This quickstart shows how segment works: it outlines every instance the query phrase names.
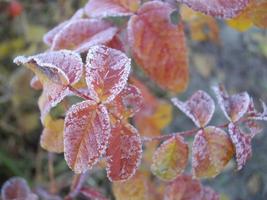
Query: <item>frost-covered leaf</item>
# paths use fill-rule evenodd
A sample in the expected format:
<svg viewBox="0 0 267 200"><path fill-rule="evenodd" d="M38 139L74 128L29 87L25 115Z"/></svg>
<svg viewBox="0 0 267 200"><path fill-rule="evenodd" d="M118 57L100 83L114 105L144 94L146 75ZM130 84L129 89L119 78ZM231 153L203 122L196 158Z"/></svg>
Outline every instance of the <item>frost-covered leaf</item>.
<svg viewBox="0 0 267 200"><path fill-rule="evenodd" d="M247 115L248 114L249 119L253 120L266 121L267 121L267 107L265 103L266 102L261 101L262 105L262 112L258 112L254 106L254 103L252 99L251 99L248 111Z"/></svg>
<svg viewBox="0 0 267 200"><path fill-rule="evenodd" d="M111 136L109 140L109 144L106 152L107 162L107 174L108 178L112 181L119 181L126 180L132 177L135 173L137 168L141 161L142 153L142 146L141 139L138 132L134 127L129 124L124 124L116 123L111 130Z"/></svg>
<svg viewBox="0 0 267 200"><path fill-rule="evenodd" d="M82 173L88 170L95 164L105 151L107 147L108 142L110 135L110 124L109 119L106 108L102 104L98 105L93 102L89 101L85 101L80 103L73 105L69 110L66 115L64 129L64 151L65 159L69 167L76 173Z"/></svg>
<svg viewBox="0 0 267 200"><path fill-rule="evenodd" d="M182 137L178 136L175 136L167 140L162 144L160 146L155 152L153 156L153 162L151 166L151 170L153 174L154 174L158 177L163 180L168 181L174 180L177 176L183 172L187 164L188 160L189 150L188 146L184 141Z"/></svg>
<svg viewBox="0 0 267 200"><path fill-rule="evenodd" d="M195 10L211 16L222 18L232 18L239 14L248 4L250 0L212 0L208 1L204 0L177 0L178 2L186 4L186 5Z"/></svg>
<svg viewBox="0 0 267 200"><path fill-rule="evenodd" d="M75 14L68 20L61 23L46 33L43 38L44 43L45 43L50 46L50 44L51 46L55 37L66 25L75 20L80 19L83 17L84 13L84 9L80 9L78 10L77 10Z"/></svg>
<svg viewBox="0 0 267 200"><path fill-rule="evenodd" d="M40 143L41 147L45 149L50 152L61 153L64 151L63 137L64 121L63 119L54 119L49 115L48 114L45 118L44 123L44 129L41 136Z"/></svg>
<svg viewBox="0 0 267 200"><path fill-rule="evenodd" d="M127 200L125 199L134 200L147 200L148 198L148 191L147 182L143 174L139 173L135 174L130 180L121 182L114 182L112 186L113 192L116 199L117 200Z"/></svg>
<svg viewBox="0 0 267 200"><path fill-rule="evenodd" d="M190 99L185 102L180 101L179 99L175 98L172 99L173 104L176 106L183 112L194 122L197 127L204 127L208 124L212 117L215 109L215 104L213 100L206 92L199 90L190 97Z"/></svg>
<svg viewBox="0 0 267 200"><path fill-rule="evenodd" d="M59 32L55 37L52 44L51 48L52 50L67 49L74 50L79 53L86 52L91 46L99 44L105 44L111 41L117 32L117 28L113 26L109 23L101 20L95 19L80 19L69 22L63 29L62 28Z"/></svg>
<svg viewBox="0 0 267 200"><path fill-rule="evenodd" d="M128 16L134 14L134 12L138 9L140 2L140 0L90 0L85 7L85 11L88 16L98 18L109 17Z"/></svg>
<svg viewBox="0 0 267 200"><path fill-rule="evenodd" d="M60 85L52 82L53 81L49 81L44 84L42 93L38 100L38 106L40 110L41 115L40 118L43 124L45 118L51 109L57 105L59 103L67 96L71 94L71 93L67 86Z"/></svg>
<svg viewBox="0 0 267 200"><path fill-rule="evenodd" d="M236 125L232 123L230 123L228 127L230 137L235 147L235 153L237 164L237 169L240 170L241 170L246 163L248 159L252 156L252 148L251 143L253 136L252 134L247 134L241 131L240 129L241 128Z"/></svg>
<svg viewBox="0 0 267 200"><path fill-rule="evenodd" d="M240 31L245 31L254 25L260 28L267 28L267 14L266 10L267 8L267 4L266 0L251 0L249 4L239 15L232 19L228 21L228 24L232 27Z"/></svg>
<svg viewBox="0 0 267 200"><path fill-rule="evenodd" d="M120 51L103 46L94 46L89 49L86 60L86 83L87 81L89 95L97 101L101 101L105 103L109 103L123 90L127 82L130 71L131 65L131 61L125 54Z"/></svg>
<svg viewBox="0 0 267 200"><path fill-rule="evenodd" d="M77 54L71 51L65 50L59 51L52 51L35 55L27 57L23 56L16 57L14 60L15 63L19 65L22 64L32 70L40 81L44 85L47 80L48 79L58 84L64 85L73 84L79 81L82 75L83 69L83 63L81 57Z"/></svg>
<svg viewBox="0 0 267 200"><path fill-rule="evenodd" d="M83 63L81 57L77 54L73 52L65 50L59 51L52 51L28 57L20 56L13 61L17 64L23 64L34 72L37 78L41 82L43 89L43 91L38 103L41 113L41 118L42 122L49 111L66 97L70 92L67 85L72 85L76 83L81 79L83 70Z"/></svg>
<svg viewBox="0 0 267 200"><path fill-rule="evenodd" d="M23 178L17 177L13 177L5 182L1 189L1 196L2 200L38 200L38 199L37 195L33 194L30 189L27 183Z"/></svg>
<svg viewBox="0 0 267 200"><path fill-rule="evenodd" d="M238 120L242 117L243 117L248 110L250 103L250 97L248 93L246 92L244 92L236 94L229 96L227 92L224 88L225 87L219 86L220 87L215 86L213 89L216 95L219 105L227 119L233 122L239 121Z"/></svg>
<svg viewBox="0 0 267 200"><path fill-rule="evenodd" d="M127 119L127 118L131 117L140 110L141 107L143 102L143 97L142 99L141 93L138 88L133 85L129 84L122 90L122 92L118 95L117 95L115 99L109 104L107 105L109 112L118 117L121 118Z"/></svg>
<svg viewBox="0 0 267 200"><path fill-rule="evenodd" d="M182 22L177 25L173 24L170 19L170 14L175 10L167 3L157 1L154 1L143 4L142 7L138 10L137 15L132 16L128 24L128 32L129 42L134 58L138 65L140 65L150 77L162 87L174 92L182 92L187 86L189 77L188 76L188 66L187 51Z"/></svg>
<svg viewBox="0 0 267 200"><path fill-rule="evenodd" d="M165 200L198 200L201 198L202 188L201 183L197 180L192 179L192 177L188 175L183 175L181 176L180 176L175 180L167 185L165 190L164 199Z"/></svg>
<svg viewBox="0 0 267 200"><path fill-rule="evenodd" d="M201 178L205 178L214 177L220 173L233 156L234 152L234 149L230 139L227 135L223 130L216 127L210 126L198 132L194 139L192 150L192 163L194 176Z"/></svg>
<svg viewBox="0 0 267 200"><path fill-rule="evenodd" d="M83 186L85 187L81 188L80 193L87 198L91 199L100 200L109 200L95 188L94 188L87 186Z"/></svg>

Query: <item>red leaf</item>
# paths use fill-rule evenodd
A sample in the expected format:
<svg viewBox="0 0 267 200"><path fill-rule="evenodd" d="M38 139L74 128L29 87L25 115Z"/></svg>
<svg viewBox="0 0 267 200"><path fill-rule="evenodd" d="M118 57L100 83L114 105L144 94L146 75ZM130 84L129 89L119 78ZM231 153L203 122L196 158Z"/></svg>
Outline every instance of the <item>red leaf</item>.
<svg viewBox="0 0 267 200"><path fill-rule="evenodd" d="M247 161L252 155L252 148L251 143L252 137L253 135L243 133L240 129L239 127L232 123L230 123L228 127L229 131L229 134L233 143L235 147L236 158L237 164L237 169L240 170L241 170Z"/></svg>
<svg viewBox="0 0 267 200"><path fill-rule="evenodd" d="M88 16L93 17L99 18L100 17L110 17L123 16L127 16L131 15L138 9L140 2L140 0L90 0L85 7L85 12L86 12Z"/></svg>
<svg viewBox="0 0 267 200"><path fill-rule="evenodd" d="M248 110L250 103L250 98L247 92L240 93L230 96L228 94L224 88L225 87L220 86L220 87L215 86L217 87L213 87L213 89L215 93L219 104L221 108L228 120L235 122L245 115Z"/></svg>
<svg viewBox="0 0 267 200"><path fill-rule="evenodd" d="M182 175L172 182L167 186L165 191L164 200L199 200L201 196L202 189L201 184L198 180L194 180L191 176L183 175Z"/></svg>
<svg viewBox="0 0 267 200"><path fill-rule="evenodd" d="M254 106L254 103L252 99L251 99L248 111L249 118L252 120L254 120L267 121L267 107L265 103L266 102L261 101L262 105L263 112L262 110L262 112L258 112Z"/></svg>
<svg viewBox="0 0 267 200"><path fill-rule="evenodd" d="M77 10L75 14L68 20L64 22L61 23L45 34L43 38L44 43L45 43L50 46L51 45L52 45L54 39L57 34L68 24L74 20L81 19L83 17L84 13L84 9L80 9L78 10Z"/></svg>
<svg viewBox="0 0 267 200"><path fill-rule="evenodd" d="M90 199L97 200L108 200L104 195L100 193L97 189L86 186L84 186L80 191L81 194L86 197Z"/></svg>
<svg viewBox="0 0 267 200"><path fill-rule="evenodd" d="M213 100L206 92L202 91L199 90L190 97L190 99L185 102L178 101L180 100L176 98L171 99L175 106L176 106L188 116L194 122L197 127L204 127L208 124L212 117L215 109L215 105Z"/></svg>
<svg viewBox="0 0 267 200"><path fill-rule="evenodd" d="M229 161L233 157L234 151L233 146L229 138L225 132L221 129L214 127L210 126L198 132L194 139L192 150L192 162L193 172L196 177L201 178L205 178L214 177L218 175L224 168Z"/></svg>
<svg viewBox="0 0 267 200"><path fill-rule="evenodd" d="M36 200L39 198L34 194L32 193L27 183L23 178L15 177L14 177L5 182L1 190L1 196L2 200L25 200L23 199L32 200Z"/></svg>
<svg viewBox="0 0 267 200"><path fill-rule="evenodd" d="M107 160L107 172L108 178L112 181L117 181L126 180L132 177L135 173L138 166L141 161L142 151L142 146L141 139L137 131L134 127L129 124L122 125L118 123L113 127L112 127L110 140L109 141L109 145L106 152Z"/></svg>
<svg viewBox="0 0 267 200"><path fill-rule="evenodd" d="M77 54L71 51L65 50L59 51L52 51L35 55L28 57L20 56L15 58L14 61L17 65L21 64L25 65L35 73L43 85L48 79L55 83L64 85L73 84L77 83L80 79L82 75L83 69L83 63L81 57Z"/></svg>
<svg viewBox="0 0 267 200"><path fill-rule="evenodd" d="M128 24L128 33L129 41L135 61L143 68L148 75L162 87L170 90L174 92L184 91L187 86L189 77L188 76L188 67L187 52L183 26L182 23L175 25L170 21L170 15L174 10L169 4L158 1L153 1L143 4L142 7L138 10L137 15L132 16Z"/></svg>
<svg viewBox="0 0 267 200"><path fill-rule="evenodd" d="M67 85L72 85L76 83L81 79L83 71L83 65L81 57L77 54L73 52L65 50L60 51L53 51L45 53L35 55L35 56L26 57L22 56L15 58L14 62L18 64L23 64L33 71L41 83L43 87L43 92L39 100L38 104L41 111L41 120L43 121L45 116L49 111L66 97L70 92Z"/></svg>
<svg viewBox="0 0 267 200"><path fill-rule="evenodd" d="M51 49L55 50L64 49L69 49L74 50L79 53L86 52L91 46L99 44L105 44L111 41L117 32L117 28L113 26L109 23L101 20L95 19L80 19L78 20L74 20L70 22L63 28L59 32L55 37L52 44Z"/></svg>
<svg viewBox="0 0 267 200"><path fill-rule="evenodd" d="M127 82L130 71L131 63L130 59L123 53L120 51L103 46L94 46L89 49L88 54L86 60L86 83L87 81L89 95L97 101L101 101L105 103L109 103L123 90Z"/></svg>
<svg viewBox="0 0 267 200"><path fill-rule="evenodd" d="M30 86L34 89L39 90L43 88L42 83L38 80L37 76L34 76L31 81L30 84Z"/></svg>
<svg viewBox="0 0 267 200"><path fill-rule="evenodd" d="M130 117L135 116L133 115L139 111L141 107L143 102L143 97L142 99L141 93L138 88L133 85L129 84L122 90L122 92L118 95L117 95L115 99L109 104L107 105L108 107L109 112L118 117L122 119L122 118L126 119Z"/></svg>
<svg viewBox="0 0 267 200"><path fill-rule="evenodd" d="M178 2L186 4L186 5L195 10L202 13L216 17L225 18L232 18L236 16L248 5L249 1L250 0L212 0L208 1L204 0L177 0Z"/></svg>
<svg viewBox="0 0 267 200"><path fill-rule="evenodd" d="M109 136L110 138L110 124L106 108L102 104L98 105L93 102L89 101L86 101L73 105L67 113L65 120L64 133L64 151L65 159L69 167L76 173L82 173L91 168L95 164L105 151L107 147Z"/></svg>

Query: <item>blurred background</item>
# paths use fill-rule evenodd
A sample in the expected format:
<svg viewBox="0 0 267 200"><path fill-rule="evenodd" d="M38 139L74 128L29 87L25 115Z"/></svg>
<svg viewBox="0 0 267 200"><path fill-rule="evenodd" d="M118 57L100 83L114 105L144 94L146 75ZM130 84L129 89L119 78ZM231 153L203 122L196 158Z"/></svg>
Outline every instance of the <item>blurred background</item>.
<svg viewBox="0 0 267 200"><path fill-rule="evenodd" d="M38 141L42 130L37 103L39 92L31 89L29 83L32 77L31 72L14 64L13 59L17 54L32 55L48 49L42 41L42 36L51 28L68 18L79 8L85 5L86 0L20 0L14 1L0 0L0 186L10 177L19 176L26 178L31 186L36 185L46 187L49 179L49 163L53 160L55 174L66 186L70 184L72 173L67 167L62 155L52 155L41 149ZM178 96L183 100L190 96L198 89L205 90L214 97L213 93L210 88L213 84L223 83L230 93L248 91L255 99L257 106L260 98L267 103L267 31L256 28L252 28L244 32L239 32L227 25L225 21L214 21L210 23L195 24L186 26L187 39L190 59L190 82L188 90ZM253 156L241 171L235 171L233 161L223 173L214 179L206 182L219 192L223 193L224 199L239 200L267 200L267 126L262 133L253 140ZM185 130L192 128L192 123L175 108L173 108L173 123L163 131L167 133L174 131ZM111 197L110 187L103 171L95 171L88 180L91 185L98 186L105 192L107 196ZM221 124L226 121L221 112L217 110L211 124ZM149 87L153 89L155 93L162 97L165 95L149 82Z"/></svg>

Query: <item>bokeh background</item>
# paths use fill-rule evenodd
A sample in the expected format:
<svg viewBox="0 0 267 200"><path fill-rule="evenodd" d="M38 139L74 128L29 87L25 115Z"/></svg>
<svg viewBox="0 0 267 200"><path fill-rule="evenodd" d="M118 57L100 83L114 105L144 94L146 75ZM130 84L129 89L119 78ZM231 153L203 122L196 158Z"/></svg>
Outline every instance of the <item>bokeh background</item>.
<svg viewBox="0 0 267 200"><path fill-rule="evenodd" d="M77 9L85 4L87 0L23 0L17 1L18 5L11 7L11 1L0 0L0 186L10 177L19 176L26 178L31 186L46 186L49 179L48 171L49 166L48 157L52 157L55 167L55 174L63 184L69 185L72 172L67 167L62 155L52 155L41 149L39 139L42 129L39 119L39 112L37 106L38 91L31 89L29 85L32 75L27 69L19 67L12 62L15 56L21 54L30 55L44 51L48 48L42 43L42 37L49 29L71 16ZM267 31L253 28L245 32L239 32L230 27L223 21L218 20L216 23L218 28L215 39L207 36L199 39L192 38L189 28L186 29L188 46L190 58L190 82L188 90L184 93L179 95L180 99L185 99L198 89L205 90L214 97L213 93L210 88L214 84L223 83L230 93L239 92L246 90L254 97L257 105L260 98L267 103ZM224 199L239 200L267 200L267 126L262 133L253 140L253 156L241 171L236 171L232 161L223 173L214 179L205 181L219 192L223 193ZM191 129L192 123L174 107L174 115L172 124L163 131L168 132ZM96 170L87 180L90 185L99 186L105 192L107 196L111 197L110 187L104 173ZM222 124L225 120L218 108L211 124ZM164 98L168 97L155 87L152 83L148 83L155 93ZM210 30L204 27L203 33L208 35Z"/></svg>

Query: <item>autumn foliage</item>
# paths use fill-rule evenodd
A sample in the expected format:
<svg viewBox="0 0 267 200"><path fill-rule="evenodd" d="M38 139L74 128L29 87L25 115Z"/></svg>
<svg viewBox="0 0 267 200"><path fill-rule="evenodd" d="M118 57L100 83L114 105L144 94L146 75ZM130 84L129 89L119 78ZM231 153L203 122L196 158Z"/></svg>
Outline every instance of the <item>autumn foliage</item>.
<svg viewBox="0 0 267 200"><path fill-rule="evenodd" d="M90 0L84 7L80 9L68 20L58 25L44 35L44 42L50 47L46 52L30 56L19 56L14 59L15 64L27 66L35 75L30 83L34 89L43 90L38 102L42 124L44 128L40 138L41 147L50 152L63 153L68 166L76 174L84 174L94 167L105 168L110 181L114 182L113 187L114 197L121 199L212 200L219 200L219 195L210 188L202 185L199 179L215 177L223 171L230 160L234 158L237 164L237 169L241 170L252 155L251 141L261 130L259 121L267 121L267 106L262 102L263 112L257 111L252 98L247 92L229 94L221 84L213 87L219 107L228 122L220 125L210 124L216 107L214 99L204 91L198 90L184 101L174 96L186 90L189 80L189 61L184 29L185 25L191 28L191 37L199 41L209 39L218 42L216 35L218 28L214 17L227 19L230 26L243 30L250 26L266 27L267 16L263 9L267 5L266 1L247 0L203 1L190 0L166 1L149 1L145 3L138 0ZM170 92L174 113L179 110L193 121L194 129L162 135L161 131L169 124L172 118L172 105L166 100L157 98L142 81L138 80L134 72L137 65L160 89ZM19 178L13 178L3 186L2 195L3 200L13 198L38 199L37 195L32 192L26 182ZM106 199L92 188L80 187L77 192L88 198ZM57 116L52 116L51 110L62 105L64 112ZM204 26L210 28L210 34L205 36L201 30ZM124 25L117 25L116 20L122 18L127 21ZM152 179L149 170L160 180ZM69 199L75 199L70 190ZM188 142L188 137L194 138L192 143ZM68 99L75 98L75 103ZM242 24L245 17L246 25Z"/></svg>

